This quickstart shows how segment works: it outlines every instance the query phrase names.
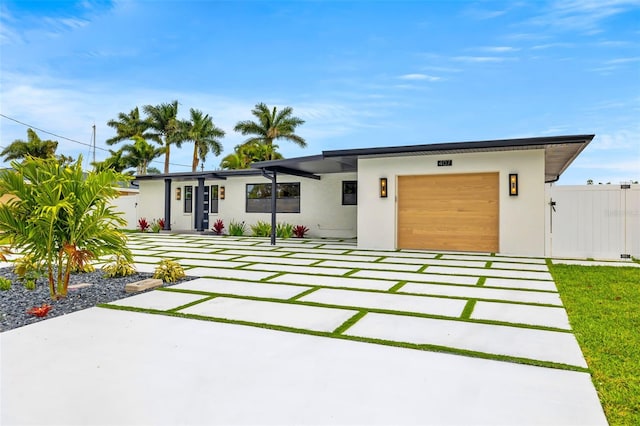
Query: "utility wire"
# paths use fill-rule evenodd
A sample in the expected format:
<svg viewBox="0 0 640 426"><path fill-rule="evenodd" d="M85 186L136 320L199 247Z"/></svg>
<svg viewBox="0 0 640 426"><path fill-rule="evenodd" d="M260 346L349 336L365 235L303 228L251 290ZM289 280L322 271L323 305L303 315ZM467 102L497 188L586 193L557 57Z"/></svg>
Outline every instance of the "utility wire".
<svg viewBox="0 0 640 426"><path fill-rule="evenodd" d="M44 133L51 135L55 137L69 141L87 146L91 148L94 148L93 144L86 143L53 133L29 124L18 120L0 113L0 116L20 124L38 131ZM190 168L191 166L187 165L172 163L168 163L174 166ZM106 152L110 152L110 150L101 147L95 146L95 149L98 149ZM160 164L164 164L164 162L160 160L152 160L151 162ZM0 148L5 148L3 147L0 146Z"/></svg>

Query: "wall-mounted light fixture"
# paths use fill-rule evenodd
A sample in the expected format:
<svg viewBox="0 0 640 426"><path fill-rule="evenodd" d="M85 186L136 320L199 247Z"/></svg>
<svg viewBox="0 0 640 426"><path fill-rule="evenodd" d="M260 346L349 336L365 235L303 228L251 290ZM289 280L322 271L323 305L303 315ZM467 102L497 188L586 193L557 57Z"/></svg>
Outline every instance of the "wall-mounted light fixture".
<svg viewBox="0 0 640 426"><path fill-rule="evenodd" d="M225 187L223 186L221 186L219 190L219 197L222 201L223 200L225 199Z"/></svg>
<svg viewBox="0 0 640 426"><path fill-rule="evenodd" d="M175 192L175 196L176 200L181 200L181 188L179 187L177 188L176 188Z"/></svg>
<svg viewBox="0 0 640 426"><path fill-rule="evenodd" d="M509 174L509 195L512 196L517 196L518 194L518 175L516 174Z"/></svg>
<svg viewBox="0 0 640 426"><path fill-rule="evenodd" d="M387 178L380 178L380 198L387 198Z"/></svg>

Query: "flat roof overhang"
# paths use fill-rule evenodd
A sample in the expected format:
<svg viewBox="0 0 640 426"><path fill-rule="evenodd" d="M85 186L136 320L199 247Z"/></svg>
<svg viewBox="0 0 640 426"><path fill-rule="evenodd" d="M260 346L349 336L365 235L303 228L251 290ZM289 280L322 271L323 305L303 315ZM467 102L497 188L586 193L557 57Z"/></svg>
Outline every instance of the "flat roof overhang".
<svg viewBox="0 0 640 426"><path fill-rule="evenodd" d="M469 153L545 149L545 182L555 182L565 170L593 139L596 135L587 135L575 135L493 140L442 143L402 146L351 149L343 150L328 150L319 155L300 157L288 159L259 162L252 164L251 168L276 171L287 174L286 170L312 175L332 173L357 172L358 158L379 158L424 155L460 154Z"/></svg>

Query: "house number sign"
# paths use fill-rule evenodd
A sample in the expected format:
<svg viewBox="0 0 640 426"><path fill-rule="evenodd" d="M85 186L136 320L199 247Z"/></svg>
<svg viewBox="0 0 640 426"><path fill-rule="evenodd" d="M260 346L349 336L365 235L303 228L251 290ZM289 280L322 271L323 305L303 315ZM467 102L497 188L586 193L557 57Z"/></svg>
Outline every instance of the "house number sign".
<svg viewBox="0 0 640 426"><path fill-rule="evenodd" d="M452 166L452 160L448 159L450 160L439 160L437 161L437 165L438 167L447 166Z"/></svg>

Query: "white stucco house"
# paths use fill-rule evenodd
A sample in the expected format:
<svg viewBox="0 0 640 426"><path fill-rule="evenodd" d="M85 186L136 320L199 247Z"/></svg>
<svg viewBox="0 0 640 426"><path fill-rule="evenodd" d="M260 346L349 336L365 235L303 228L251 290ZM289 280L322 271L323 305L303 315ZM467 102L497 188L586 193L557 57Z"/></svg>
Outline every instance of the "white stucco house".
<svg viewBox="0 0 640 426"><path fill-rule="evenodd" d="M253 224L259 220L284 222L307 226L311 237L357 238L358 247L369 249L415 249L488 252L532 256L546 256L545 232L548 201L545 196L545 184L556 180L591 141L595 135L569 135L564 136L447 143L326 151L318 155L255 163L249 170L209 171L138 176L139 194L138 216L151 219L164 217L166 231L208 230L216 219L222 219L226 225L231 221ZM276 213L271 215L271 202L276 201Z"/></svg>

